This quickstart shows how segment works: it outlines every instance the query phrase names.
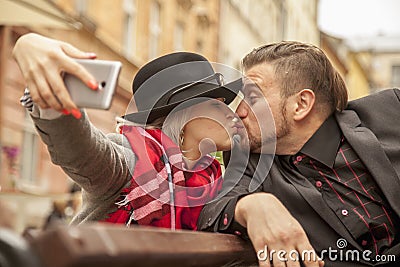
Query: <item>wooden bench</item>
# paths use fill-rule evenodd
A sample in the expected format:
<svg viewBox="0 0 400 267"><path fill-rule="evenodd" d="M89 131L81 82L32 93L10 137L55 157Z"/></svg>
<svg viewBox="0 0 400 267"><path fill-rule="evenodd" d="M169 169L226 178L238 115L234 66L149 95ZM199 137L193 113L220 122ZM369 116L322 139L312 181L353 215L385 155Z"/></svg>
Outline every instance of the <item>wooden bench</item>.
<svg viewBox="0 0 400 267"><path fill-rule="evenodd" d="M43 267L104 267L164 266L257 266L256 255L251 244L233 235L179 230L173 231L157 228L143 227L135 227L127 228L123 226L104 224L93 224L75 227L63 226L41 232L30 238L29 243L32 250L40 260Z"/></svg>

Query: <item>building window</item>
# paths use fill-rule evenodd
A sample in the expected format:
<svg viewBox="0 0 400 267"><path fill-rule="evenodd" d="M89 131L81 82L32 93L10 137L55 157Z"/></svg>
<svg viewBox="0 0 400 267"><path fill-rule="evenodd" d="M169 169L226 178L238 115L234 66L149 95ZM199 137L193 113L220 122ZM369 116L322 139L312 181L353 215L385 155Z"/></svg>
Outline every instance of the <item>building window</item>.
<svg viewBox="0 0 400 267"><path fill-rule="evenodd" d="M392 67L392 85L390 86L395 87L400 87L400 65L395 65L393 66Z"/></svg>
<svg viewBox="0 0 400 267"><path fill-rule="evenodd" d="M178 5L180 5L185 11L189 11L191 9L193 5L193 1L191 0L178 0L177 3L178 1Z"/></svg>
<svg viewBox="0 0 400 267"><path fill-rule="evenodd" d="M150 14L150 21L149 25L150 29L149 48L149 58L151 59L156 57L159 53L159 46L161 30L160 19L160 14L161 8L160 4L156 1L153 1L151 5Z"/></svg>
<svg viewBox="0 0 400 267"><path fill-rule="evenodd" d="M200 53L200 54L204 53L204 45L203 41L199 39L198 41L197 39L196 46L196 52Z"/></svg>
<svg viewBox="0 0 400 267"><path fill-rule="evenodd" d="M136 0L124 0L123 3L124 20L123 27L124 27L123 32L123 53L125 57L130 58L135 54L136 46L135 38L136 28Z"/></svg>
<svg viewBox="0 0 400 267"><path fill-rule="evenodd" d="M179 23L176 23L174 31L174 50L176 51L180 51L184 50L184 28L183 24L178 22Z"/></svg>
<svg viewBox="0 0 400 267"><path fill-rule="evenodd" d="M75 6L77 13L81 15L86 13L87 11L87 0L75 0Z"/></svg>
<svg viewBox="0 0 400 267"><path fill-rule="evenodd" d="M280 25L281 37L282 40L285 40L286 38L286 25L288 16L287 11L287 10L284 3L282 2L280 3L281 7L280 8L281 12L280 19L280 23L277 25Z"/></svg>
<svg viewBox="0 0 400 267"><path fill-rule="evenodd" d="M21 163L21 177L23 181L28 183L33 184L37 182L37 170L39 154L39 138L36 132L32 121L26 112L23 140L22 154Z"/></svg>

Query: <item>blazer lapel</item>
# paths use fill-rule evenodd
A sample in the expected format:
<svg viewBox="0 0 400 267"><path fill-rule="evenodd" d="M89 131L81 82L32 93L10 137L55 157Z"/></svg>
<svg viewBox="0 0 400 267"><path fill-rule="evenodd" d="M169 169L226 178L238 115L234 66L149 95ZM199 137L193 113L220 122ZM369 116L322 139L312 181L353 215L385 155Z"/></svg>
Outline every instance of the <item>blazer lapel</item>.
<svg viewBox="0 0 400 267"><path fill-rule="evenodd" d="M361 122L355 112L349 110L341 113L337 113L336 116L338 123L344 135L347 140L371 174L380 188L394 211L400 216L400 199L398 196L400 189L400 180L394 168L385 153L375 135L367 128L361 126Z"/></svg>

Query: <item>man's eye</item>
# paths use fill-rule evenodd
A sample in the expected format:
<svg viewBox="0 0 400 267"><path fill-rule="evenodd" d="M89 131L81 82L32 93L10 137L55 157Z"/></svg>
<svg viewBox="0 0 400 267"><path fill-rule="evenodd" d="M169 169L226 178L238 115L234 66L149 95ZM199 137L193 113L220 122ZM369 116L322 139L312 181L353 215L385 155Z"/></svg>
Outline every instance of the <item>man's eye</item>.
<svg viewBox="0 0 400 267"><path fill-rule="evenodd" d="M247 98L247 102L251 105L255 104L256 100L257 102L258 97L254 95L249 95L251 96L245 97Z"/></svg>

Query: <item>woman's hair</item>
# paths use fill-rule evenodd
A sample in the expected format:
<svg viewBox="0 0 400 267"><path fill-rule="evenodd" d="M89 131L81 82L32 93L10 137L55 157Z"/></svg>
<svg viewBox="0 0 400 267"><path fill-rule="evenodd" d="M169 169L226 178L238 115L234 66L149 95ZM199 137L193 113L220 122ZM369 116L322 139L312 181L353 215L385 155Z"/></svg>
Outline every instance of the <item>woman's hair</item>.
<svg viewBox="0 0 400 267"><path fill-rule="evenodd" d="M185 125L191 118L191 107L187 107L187 108L173 112L168 115L168 117L164 118L162 125L162 131L168 136L179 146L180 146L180 137L182 130Z"/></svg>
<svg viewBox="0 0 400 267"><path fill-rule="evenodd" d="M185 125L190 119L191 113L191 107L187 107L187 108L172 112L167 116L162 117L158 118L151 122L146 124L140 124L125 120L121 118L117 118L118 123L117 126L117 132L122 125L139 126L148 129L161 129L173 142L179 146L180 135L182 129Z"/></svg>
<svg viewBox="0 0 400 267"><path fill-rule="evenodd" d="M330 113L336 110L341 111L347 106L348 96L347 89L344 81L340 75L335 69L327 57L322 50L314 45L293 41L283 41L262 46L255 49L246 55L242 60L242 65L245 71L256 65L264 63L270 64L274 69L276 78L281 85L281 95L286 98L306 88L313 90L316 96L316 103L320 104L324 107L328 107Z"/></svg>

